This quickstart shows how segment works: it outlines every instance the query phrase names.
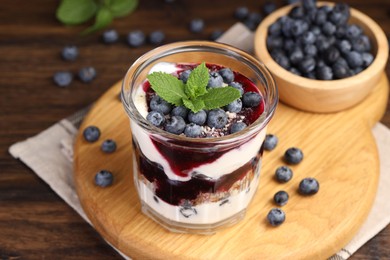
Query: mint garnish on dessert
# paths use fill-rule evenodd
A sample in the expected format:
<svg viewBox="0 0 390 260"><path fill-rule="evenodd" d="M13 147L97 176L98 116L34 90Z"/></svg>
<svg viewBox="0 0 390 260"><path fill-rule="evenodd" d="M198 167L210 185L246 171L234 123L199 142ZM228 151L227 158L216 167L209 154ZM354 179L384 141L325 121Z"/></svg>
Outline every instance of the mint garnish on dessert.
<svg viewBox="0 0 390 260"><path fill-rule="evenodd" d="M222 107L227 105L240 97L240 91L230 86L223 86L215 88L206 88L210 77L209 72L204 62L202 63L191 72L186 83L185 83L169 73L155 72L147 76L153 90L162 98L166 101L177 106L183 105L195 113L203 109L213 109Z"/></svg>

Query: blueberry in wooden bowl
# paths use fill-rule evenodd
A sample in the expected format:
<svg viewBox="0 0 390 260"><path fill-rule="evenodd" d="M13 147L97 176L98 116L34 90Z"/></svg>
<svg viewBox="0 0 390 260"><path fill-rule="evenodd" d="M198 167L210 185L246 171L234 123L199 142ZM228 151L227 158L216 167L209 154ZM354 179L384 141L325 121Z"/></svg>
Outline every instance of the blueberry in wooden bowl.
<svg viewBox="0 0 390 260"><path fill-rule="evenodd" d="M304 0L302 4L290 5L282 8L267 16L256 30L255 39L255 54L267 67L272 73L279 88L280 100L291 106L305 111L325 113L341 111L357 104L365 98L380 81L388 58L389 47L385 34L378 24L365 14L342 3L318 2L311 0Z"/></svg>

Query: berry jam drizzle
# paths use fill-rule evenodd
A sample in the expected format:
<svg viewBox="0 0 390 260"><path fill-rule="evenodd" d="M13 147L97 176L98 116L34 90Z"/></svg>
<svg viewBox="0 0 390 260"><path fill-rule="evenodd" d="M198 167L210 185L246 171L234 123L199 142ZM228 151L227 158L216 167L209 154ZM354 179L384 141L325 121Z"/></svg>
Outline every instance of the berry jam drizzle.
<svg viewBox="0 0 390 260"><path fill-rule="evenodd" d="M135 140L133 140L134 150L138 163L139 173L150 182L155 184L155 195L164 201L172 205L180 205L185 201L193 201L197 199L198 195L205 193L211 193L226 192L231 188L233 184L247 176L251 179L255 176L256 170L263 152L263 148L261 147L257 155L238 169L217 179L212 179L200 174L193 175L189 181L178 181L169 179L160 165L147 159L140 150L138 145ZM210 153L204 155L213 158L214 154ZM188 159L189 167L195 167L191 165ZM245 185L249 187L249 183Z"/></svg>

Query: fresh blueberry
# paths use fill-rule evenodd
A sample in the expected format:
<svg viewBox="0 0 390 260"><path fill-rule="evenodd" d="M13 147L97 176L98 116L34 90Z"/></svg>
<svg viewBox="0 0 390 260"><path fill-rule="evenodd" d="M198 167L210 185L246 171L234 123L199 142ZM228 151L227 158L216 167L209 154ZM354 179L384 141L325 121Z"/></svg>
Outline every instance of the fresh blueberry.
<svg viewBox="0 0 390 260"><path fill-rule="evenodd" d="M327 18L328 14L326 10L322 9L317 11L314 19L314 23L318 25L323 25L327 20Z"/></svg>
<svg viewBox="0 0 390 260"><path fill-rule="evenodd" d="M308 30L309 26L307 22L303 20L295 20L291 26L291 32L294 37L297 37L301 35Z"/></svg>
<svg viewBox="0 0 390 260"><path fill-rule="evenodd" d="M73 75L71 72L65 71L59 71L61 72L57 72L53 75L53 79L56 85L61 87L65 87L70 85L73 80Z"/></svg>
<svg viewBox="0 0 390 260"><path fill-rule="evenodd" d="M277 205L282 206L286 205L288 201L289 197L288 193L285 191L282 190L275 193L274 197L274 201Z"/></svg>
<svg viewBox="0 0 390 260"><path fill-rule="evenodd" d="M215 128L219 129L223 128L227 124L228 118L225 111L221 109L214 109L209 111L207 119L207 125L212 128L214 127Z"/></svg>
<svg viewBox="0 0 390 260"><path fill-rule="evenodd" d="M179 79L183 81L185 83L186 83L188 79L190 74L192 71L193 70L186 70L182 72L181 72L179 76Z"/></svg>
<svg viewBox="0 0 390 260"><path fill-rule="evenodd" d="M271 35L267 37L266 42L267 48L270 52L271 51L275 49L279 49L283 47L284 46L284 42L282 37L278 36L273 36Z"/></svg>
<svg viewBox="0 0 390 260"><path fill-rule="evenodd" d="M359 67L361 67L363 65L363 61L362 56L361 54L355 51L352 51L346 54L345 55L346 60L348 63L349 67L353 69Z"/></svg>
<svg viewBox="0 0 390 260"><path fill-rule="evenodd" d="M311 31L305 31L307 32L303 33L302 38L302 43L306 45L310 45L315 43L316 39L316 35Z"/></svg>
<svg viewBox="0 0 390 260"><path fill-rule="evenodd" d="M355 24L351 24L353 25L348 25L346 33L346 37L350 39L351 41L357 38L362 34L362 30L361 27Z"/></svg>
<svg viewBox="0 0 390 260"><path fill-rule="evenodd" d="M84 67L79 70L78 76L81 81L85 83L88 83L92 81L97 75L97 73L94 67Z"/></svg>
<svg viewBox="0 0 390 260"><path fill-rule="evenodd" d="M316 0L301 0L302 5L305 10L308 11L315 9L316 9Z"/></svg>
<svg viewBox="0 0 390 260"><path fill-rule="evenodd" d="M221 76L223 78L223 82L227 83L227 84L231 83L234 79L234 74L231 69L228 68L224 68L218 71L218 72Z"/></svg>
<svg viewBox="0 0 390 260"><path fill-rule="evenodd" d="M365 69L362 67L358 67L354 69L353 68L352 74L355 75L363 71Z"/></svg>
<svg viewBox="0 0 390 260"><path fill-rule="evenodd" d="M322 67L326 66L326 64L323 59L318 58L316 61L316 68Z"/></svg>
<svg viewBox="0 0 390 260"><path fill-rule="evenodd" d="M298 3L300 0L284 0L284 1L286 5L290 5Z"/></svg>
<svg viewBox="0 0 390 260"><path fill-rule="evenodd" d="M326 50L327 49L331 46L331 43L327 37L321 34L319 35L317 35L316 42L317 43L315 43L318 50L319 51L321 52Z"/></svg>
<svg viewBox="0 0 390 260"><path fill-rule="evenodd" d="M149 42L154 45L158 45L162 44L165 39L165 35L164 32L160 31L161 30L157 30L152 32L149 34Z"/></svg>
<svg viewBox="0 0 390 260"><path fill-rule="evenodd" d="M209 88L218 88L223 86L223 79L221 75L217 72L210 72L209 76L210 74L209 80L207 86Z"/></svg>
<svg viewBox="0 0 390 260"><path fill-rule="evenodd" d="M341 53L345 54L351 51L352 47L352 46L349 40L345 39L343 39L336 42L336 47L338 48Z"/></svg>
<svg viewBox="0 0 390 260"><path fill-rule="evenodd" d="M295 20L289 17L287 17L283 20L282 21L282 31L284 36L288 38L292 37L292 30L291 32L292 25L294 21Z"/></svg>
<svg viewBox="0 0 390 260"><path fill-rule="evenodd" d="M318 35L322 34L321 29L319 26L315 26L313 24L310 28L310 31L314 33L314 35L318 36Z"/></svg>
<svg viewBox="0 0 390 260"><path fill-rule="evenodd" d="M356 51L361 53L364 52L369 51L371 50L371 46L370 39L365 35L361 35L356 39L352 41L352 49Z"/></svg>
<svg viewBox="0 0 390 260"><path fill-rule="evenodd" d="M348 27L347 25L340 25L342 26L338 26L336 32L335 31L335 36L340 39L344 38L346 35Z"/></svg>
<svg viewBox="0 0 390 260"><path fill-rule="evenodd" d="M242 107L242 103L241 98L240 100L239 98L235 100L226 106L226 110L233 113L237 113L241 111Z"/></svg>
<svg viewBox="0 0 390 260"><path fill-rule="evenodd" d="M302 152L299 148L293 147L291 148L290 148L285 151L284 158L285 162L289 164L297 164L301 162L304 156Z"/></svg>
<svg viewBox="0 0 390 260"><path fill-rule="evenodd" d="M284 40L284 42L283 47L285 51L289 52L294 49L296 45L294 40L290 38L288 38Z"/></svg>
<svg viewBox="0 0 390 260"><path fill-rule="evenodd" d="M155 95L151 100L149 105L151 110L163 113L164 115L169 114L172 109L172 105L170 104L159 96Z"/></svg>
<svg viewBox="0 0 390 260"><path fill-rule="evenodd" d="M186 126L186 124L183 118L179 116L173 116L167 120L166 121L164 127L164 128L167 132L179 135L179 134L183 133L184 130Z"/></svg>
<svg viewBox="0 0 390 260"><path fill-rule="evenodd" d="M268 34L274 36L280 36L282 32L281 31L281 22L278 21L274 23L269 26L268 30Z"/></svg>
<svg viewBox="0 0 390 260"><path fill-rule="evenodd" d="M187 118L189 111L190 110L183 106L177 106L172 109L171 114L173 116L179 116L183 118Z"/></svg>
<svg viewBox="0 0 390 260"><path fill-rule="evenodd" d="M329 36L333 35L336 31L337 28L336 27L333 23L329 22L325 22L322 26L322 31L324 35Z"/></svg>
<svg viewBox="0 0 390 260"><path fill-rule="evenodd" d="M336 3L334 7L328 16L330 21L337 26L339 26L347 23L348 20L350 16L350 9L348 5L344 3Z"/></svg>
<svg viewBox="0 0 390 260"><path fill-rule="evenodd" d="M314 71L316 64L315 59L311 57L305 57L301 62L298 67L302 73L308 73Z"/></svg>
<svg viewBox="0 0 390 260"><path fill-rule="evenodd" d="M319 190L319 182L314 178L305 178L300 182L299 187L299 193L303 195L312 195L316 194Z"/></svg>
<svg viewBox="0 0 390 260"><path fill-rule="evenodd" d="M251 12L247 17L244 22L245 25L252 31L256 29L260 22L261 22L262 18L261 14L256 12Z"/></svg>
<svg viewBox="0 0 390 260"><path fill-rule="evenodd" d="M230 130L230 133L233 134L242 130L246 128L248 126L245 123L241 122L234 122L236 123L232 123Z"/></svg>
<svg viewBox="0 0 390 260"><path fill-rule="evenodd" d="M206 114L205 110L201 110L195 113L192 111L191 110L188 114L188 120L191 124L192 123L199 125L203 125L206 121L207 117L207 112Z"/></svg>
<svg viewBox="0 0 390 260"><path fill-rule="evenodd" d="M115 141L111 139L108 139L104 141L101 146L101 150L106 153L112 153L116 150L117 146Z"/></svg>
<svg viewBox="0 0 390 260"><path fill-rule="evenodd" d="M79 54L78 48L75 46L65 46L62 50L61 55L64 60L68 61L72 61L76 60Z"/></svg>
<svg viewBox="0 0 390 260"><path fill-rule="evenodd" d="M338 63L348 68L349 68L347 61L342 57L341 57L335 62Z"/></svg>
<svg viewBox="0 0 390 260"><path fill-rule="evenodd" d="M303 76L309 79L317 79L316 76L315 72L314 71L310 71L312 72L304 73Z"/></svg>
<svg viewBox="0 0 390 260"><path fill-rule="evenodd" d="M242 98L242 102L245 107L254 107L258 106L261 102L262 99L260 94L255 92L245 92Z"/></svg>
<svg viewBox="0 0 390 260"><path fill-rule="evenodd" d="M287 70L291 67L289 59L284 54L280 53L279 53L276 55L274 55L271 53L272 58L282 67Z"/></svg>
<svg viewBox="0 0 390 260"><path fill-rule="evenodd" d="M210 38L210 40L215 41L223 35L223 31L218 29L216 30L215 30L211 33Z"/></svg>
<svg viewBox="0 0 390 260"><path fill-rule="evenodd" d="M298 5L294 7L290 10L290 11L288 15L289 15L289 17L296 19L300 19L304 18L305 14L303 7L299 5Z"/></svg>
<svg viewBox="0 0 390 260"><path fill-rule="evenodd" d="M238 90L239 90L241 97L244 93L244 90L241 83L233 81L234 82L229 83L229 87L230 86Z"/></svg>
<svg viewBox="0 0 390 260"><path fill-rule="evenodd" d="M263 7L263 12L266 16L270 14L274 11L276 10L276 4L273 2L266 2Z"/></svg>
<svg viewBox="0 0 390 260"><path fill-rule="evenodd" d="M127 36L127 43L128 43L130 47L138 47L142 46L145 42L146 41L146 37L144 33L142 31L138 30L134 30L134 31L129 32Z"/></svg>
<svg viewBox="0 0 390 260"><path fill-rule="evenodd" d="M113 181L113 174L110 172L106 170L100 170L100 171L96 173L95 178L95 184L98 186L102 187L106 187L112 185Z"/></svg>
<svg viewBox="0 0 390 260"><path fill-rule="evenodd" d="M349 68L347 64L343 64L342 62L337 62L333 64L332 67L333 74L335 79L342 79L350 76L350 73Z"/></svg>
<svg viewBox="0 0 390 260"><path fill-rule="evenodd" d="M318 51L316 46L314 45L309 44L309 45L304 46L303 51L306 56L311 57L315 57L317 55Z"/></svg>
<svg viewBox="0 0 390 260"><path fill-rule="evenodd" d="M277 181L281 183L285 183L289 181L293 176L293 171L287 166L281 166L277 168L275 172L275 177Z"/></svg>
<svg viewBox="0 0 390 260"><path fill-rule="evenodd" d="M248 8L244 6L241 6L239 7L235 10L234 15L237 19L242 20L243 20L247 17L249 13L249 9Z"/></svg>
<svg viewBox="0 0 390 260"><path fill-rule="evenodd" d="M205 25L203 20L198 18L196 19L194 19L190 21L190 23L189 28L192 33L199 33L203 31L204 29L204 25Z"/></svg>
<svg viewBox="0 0 390 260"><path fill-rule="evenodd" d="M289 58L290 62L295 65L299 64L303 59L304 57L304 55L301 49L302 48L297 47L290 53Z"/></svg>
<svg viewBox="0 0 390 260"><path fill-rule="evenodd" d="M316 67L316 78L322 80L332 80L333 78L333 72L331 67L327 66Z"/></svg>
<svg viewBox="0 0 390 260"><path fill-rule="evenodd" d="M100 129L95 126L89 126L85 128L83 132L83 136L86 141L91 143L97 141L99 139L100 135Z"/></svg>
<svg viewBox="0 0 390 260"><path fill-rule="evenodd" d="M362 53L363 66L366 67L367 67L373 62L374 58L372 54L367 52L363 52L365 53Z"/></svg>
<svg viewBox="0 0 390 260"><path fill-rule="evenodd" d="M165 121L165 118L163 113L156 111L150 111L147 116L146 119L152 124L157 127L159 127L163 125Z"/></svg>
<svg viewBox="0 0 390 260"><path fill-rule="evenodd" d="M335 47L334 48L333 46L329 48L324 52L324 56L323 57L325 62L330 65L337 61L339 59L340 55L340 54L339 50Z"/></svg>
<svg viewBox="0 0 390 260"><path fill-rule="evenodd" d="M111 44L117 42L119 38L119 36L116 30L112 29L111 29L103 32L102 37L103 42L107 44Z"/></svg>
<svg viewBox="0 0 390 260"><path fill-rule="evenodd" d="M267 218L269 222L272 226L278 226L282 224L285 220L286 219L286 215L285 215L284 211L278 208L275 208L271 209L267 216Z"/></svg>
<svg viewBox="0 0 390 260"><path fill-rule="evenodd" d="M269 151L274 150L278 143L278 137L272 134L267 134L264 141L263 146L265 150Z"/></svg>
<svg viewBox="0 0 390 260"><path fill-rule="evenodd" d="M184 134L188 137L190 137L195 138L200 136L202 132L202 127L196 124L192 123L188 124L187 124L184 130Z"/></svg>

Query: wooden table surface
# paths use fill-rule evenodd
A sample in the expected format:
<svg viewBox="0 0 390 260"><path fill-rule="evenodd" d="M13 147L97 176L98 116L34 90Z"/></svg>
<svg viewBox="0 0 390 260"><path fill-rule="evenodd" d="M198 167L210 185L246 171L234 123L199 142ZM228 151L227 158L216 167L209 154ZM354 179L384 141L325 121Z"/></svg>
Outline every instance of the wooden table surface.
<svg viewBox="0 0 390 260"><path fill-rule="evenodd" d="M124 76L127 69L135 59L154 47L148 44L138 48L130 48L125 41L126 34L131 30L140 29L147 33L161 28L166 34L166 42L195 39L207 39L213 30L218 29L226 30L237 21L232 15L238 5L247 5L251 11L258 11L264 1L254 0L237 1L233 0L218 1L200 0L177 0L171 5L162 0L143 0L132 15L114 21L110 27L116 29L120 35L120 42L107 46L100 41L100 32L84 37L78 34L85 26L65 27L56 20L55 11L59 1L47 0L34 1L16 0L2 0L0 7L0 259L120 259L119 255L71 208L26 166L11 157L8 152L8 147L14 143L35 135L53 124L92 103L112 85ZM345 0L352 6L366 13L379 23L386 34L390 35L390 0ZM358 250L350 259L390 259L390 225ZM76 78L68 88L59 88L52 82L52 76L56 71L69 70L76 73L79 69L86 66L94 66L99 74L91 84L80 83ZM72 43L79 47L80 55L76 62L66 62L60 59L60 53L63 47ZM187 25L190 20L198 17L203 18L206 23L205 32L198 34L189 33ZM390 127L390 106L381 122ZM385 70L390 77L390 66ZM283 1L276 1L280 6Z"/></svg>

